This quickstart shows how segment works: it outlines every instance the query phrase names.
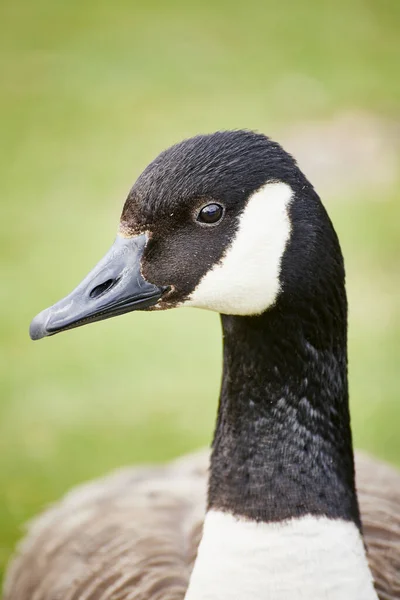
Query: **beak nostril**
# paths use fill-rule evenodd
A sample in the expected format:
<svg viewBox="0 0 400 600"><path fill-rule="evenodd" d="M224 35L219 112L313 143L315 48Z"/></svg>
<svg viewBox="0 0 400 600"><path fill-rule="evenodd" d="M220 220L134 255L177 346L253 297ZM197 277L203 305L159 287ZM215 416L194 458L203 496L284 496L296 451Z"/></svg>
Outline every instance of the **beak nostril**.
<svg viewBox="0 0 400 600"><path fill-rule="evenodd" d="M108 291L113 287L114 287L119 280L119 278L115 279L109 279L107 280L103 283L93 288L89 294L91 298L95 299L102 295L104 293Z"/></svg>

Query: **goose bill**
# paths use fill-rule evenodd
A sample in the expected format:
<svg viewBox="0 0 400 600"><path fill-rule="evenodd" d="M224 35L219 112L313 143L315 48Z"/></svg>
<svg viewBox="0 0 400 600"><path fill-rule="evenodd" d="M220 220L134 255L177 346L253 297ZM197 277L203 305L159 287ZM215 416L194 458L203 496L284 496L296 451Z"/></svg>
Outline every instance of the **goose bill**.
<svg viewBox="0 0 400 600"><path fill-rule="evenodd" d="M141 273L141 260L148 237L145 233L131 238L123 238L118 236L111 249L79 285L67 296L54 305L38 314L33 320L30 326L30 337L35 340L90 323L106 319L135 310L145 309L155 305L167 289L152 284L145 280Z"/></svg>

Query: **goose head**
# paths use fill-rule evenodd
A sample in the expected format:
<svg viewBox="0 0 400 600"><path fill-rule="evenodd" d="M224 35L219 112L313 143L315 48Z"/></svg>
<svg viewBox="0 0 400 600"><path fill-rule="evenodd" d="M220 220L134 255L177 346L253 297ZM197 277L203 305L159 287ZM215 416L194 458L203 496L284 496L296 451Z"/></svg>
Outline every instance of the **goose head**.
<svg viewBox="0 0 400 600"><path fill-rule="evenodd" d="M343 289L344 277L341 256L335 233L318 197L292 157L266 136L248 131L224 131L192 138L175 145L160 154L141 174L130 191L123 208L116 240L107 254L72 293L37 316L31 323L30 332L32 339L39 339L68 329L136 310L156 310L185 306L204 308L228 315L252 316L261 314L285 300L292 303L299 299L305 304L319 296L323 297L332 284Z"/></svg>

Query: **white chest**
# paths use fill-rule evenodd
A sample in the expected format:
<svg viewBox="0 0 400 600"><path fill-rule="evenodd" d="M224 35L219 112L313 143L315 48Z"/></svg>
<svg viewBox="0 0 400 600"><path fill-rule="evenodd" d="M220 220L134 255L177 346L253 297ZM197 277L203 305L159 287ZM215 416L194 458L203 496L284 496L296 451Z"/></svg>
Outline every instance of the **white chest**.
<svg viewBox="0 0 400 600"><path fill-rule="evenodd" d="M366 558L362 538L354 523L318 517L307 516L282 523L257 523L236 518L226 513L210 511L205 518L203 537L185 600L377 600Z"/></svg>

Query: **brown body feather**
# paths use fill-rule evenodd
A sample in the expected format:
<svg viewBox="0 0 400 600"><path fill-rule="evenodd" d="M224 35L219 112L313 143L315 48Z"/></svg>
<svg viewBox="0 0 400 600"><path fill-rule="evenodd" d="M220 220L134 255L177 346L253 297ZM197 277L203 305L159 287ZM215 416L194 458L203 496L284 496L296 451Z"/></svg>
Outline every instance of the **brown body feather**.
<svg viewBox="0 0 400 600"><path fill-rule="evenodd" d="M18 555L11 564L6 579L4 600L180 600L184 598L200 538L205 510L208 463L208 452L204 451L183 458L164 467L128 468L116 472L102 479L78 487L32 523L26 538L20 545ZM368 555L380 600L400 600L400 472L376 460L356 452L357 485Z"/></svg>

